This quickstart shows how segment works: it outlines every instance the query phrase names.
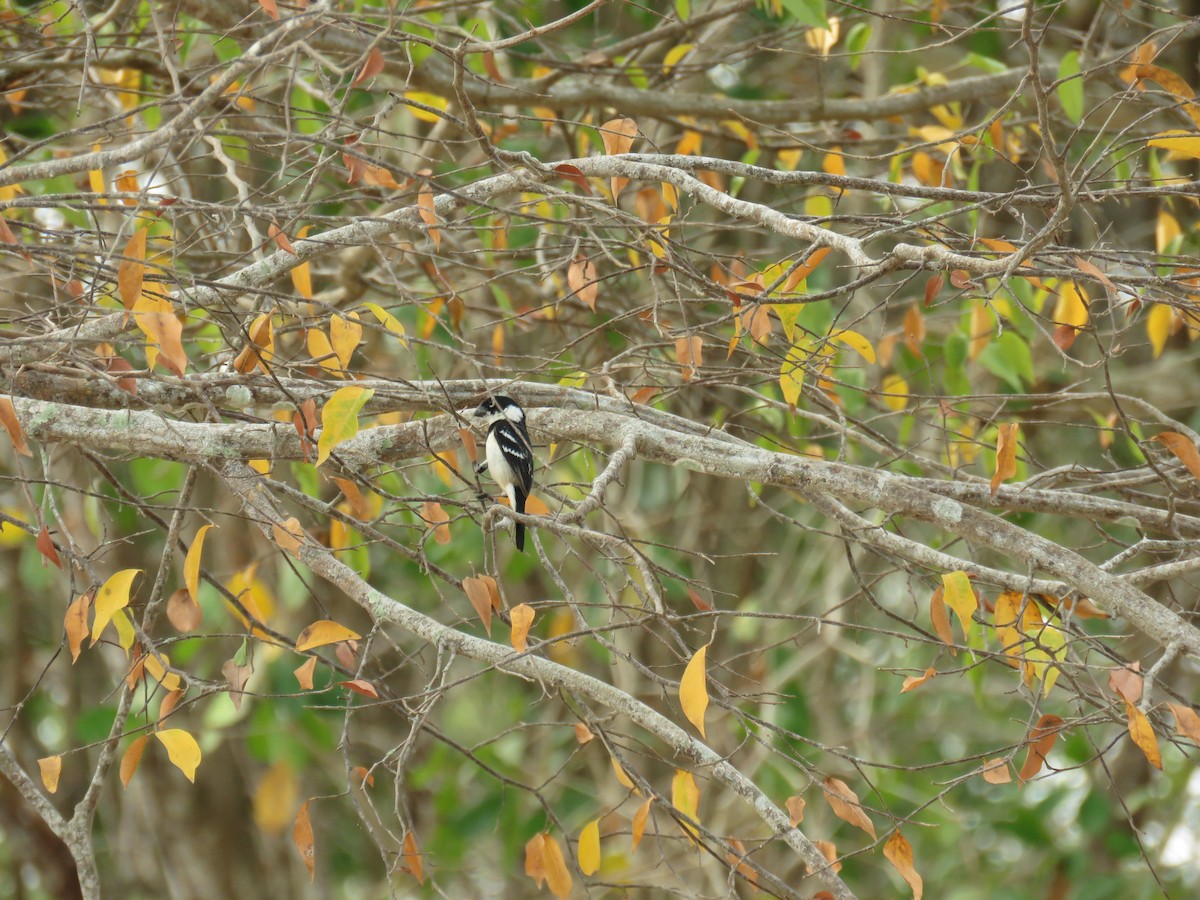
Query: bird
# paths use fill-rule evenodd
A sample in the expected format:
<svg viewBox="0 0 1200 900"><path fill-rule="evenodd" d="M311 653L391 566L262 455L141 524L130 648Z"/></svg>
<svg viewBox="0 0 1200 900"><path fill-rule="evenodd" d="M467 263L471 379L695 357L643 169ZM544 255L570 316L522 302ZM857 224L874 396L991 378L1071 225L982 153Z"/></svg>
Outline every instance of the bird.
<svg viewBox="0 0 1200 900"><path fill-rule="evenodd" d="M475 466L476 473L488 472L508 497L513 511L524 514L526 506L526 500L532 490L534 461L531 441L526 427L524 410L514 399L503 395L494 395L483 401L473 413L476 418L484 418L488 429L485 447L485 459ZM515 529L515 542L518 550L524 552L525 526L518 522Z"/></svg>

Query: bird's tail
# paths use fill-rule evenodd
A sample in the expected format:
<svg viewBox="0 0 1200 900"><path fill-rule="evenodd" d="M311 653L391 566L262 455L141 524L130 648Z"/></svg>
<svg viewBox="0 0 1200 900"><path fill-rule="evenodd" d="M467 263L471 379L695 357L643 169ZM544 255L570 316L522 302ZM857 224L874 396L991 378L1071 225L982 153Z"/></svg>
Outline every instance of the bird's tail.
<svg viewBox="0 0 1200 900"><path fill-rule="evenodd" d="M521 514L525 514L527 494L519 488L515 488L514 507L515 511ZM515 541L518 551L524 552L525 538L525 528L524 524L517 522L515 529Z"/></svg>

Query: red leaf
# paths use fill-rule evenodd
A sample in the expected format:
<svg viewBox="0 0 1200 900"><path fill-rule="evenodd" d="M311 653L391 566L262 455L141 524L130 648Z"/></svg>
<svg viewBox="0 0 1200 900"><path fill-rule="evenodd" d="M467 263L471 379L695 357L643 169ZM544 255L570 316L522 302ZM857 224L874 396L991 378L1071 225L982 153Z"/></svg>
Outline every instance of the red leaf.
<svg viewBox="0 0 1200 900"><path fill-rule="evenodd" d="M365 61L350 86L355 87L381 73L385 66L385 61L379 46L374 46L370 50Z"/></svg>
<svg viewBox="0 0 1200 900"><path fill-rule="evenodd" d="M572 165L563 163L555 166L554 171L561 175L567 180L578 186L586 193L590 195L592 192L590 185L580 169Z"/></svg>
<svg viewBox="0 0 1200 900"><path fill-rule="evenodd" d="M1078 333L1076 328L1067 324L1061 324L1055 327L1053 334L1053 340L1056 346L1063 351L1070 349L1074 342Z"/></svg>
<svg viewBox="0 0 1200 900"><path fill-rule="evenodd" d="M939 273L928 280L925 287L925 305L927 308L931 306L932 302L936 296L943 288L945 279L941 273Z"/></svg>
<svg viewBox="0 0 1200 900"><path fill-rule="evenodd" d="M61 570L62 566L52 539L47 527L43 525L36 539L36 546L39 552L48 560Z"/></svg>

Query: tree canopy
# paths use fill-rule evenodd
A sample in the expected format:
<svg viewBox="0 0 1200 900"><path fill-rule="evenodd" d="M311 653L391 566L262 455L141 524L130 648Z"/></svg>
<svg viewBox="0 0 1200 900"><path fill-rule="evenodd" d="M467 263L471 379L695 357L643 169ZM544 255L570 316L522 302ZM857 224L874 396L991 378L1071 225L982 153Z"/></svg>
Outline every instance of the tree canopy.
<svg viewBox="0 0 1200 900"><path fill-rule="evenodd" d="M1200 180L1200 8L1142 2L737 0L258 3L0 1L0 574L7 616L0 632L0 893L9 896L444 896L1113 897L1192 896L1197 889L1200 477ZM523 406L537 455L533 496L519 515L479 471L485 437L473 408L499 394Z"/></svg>

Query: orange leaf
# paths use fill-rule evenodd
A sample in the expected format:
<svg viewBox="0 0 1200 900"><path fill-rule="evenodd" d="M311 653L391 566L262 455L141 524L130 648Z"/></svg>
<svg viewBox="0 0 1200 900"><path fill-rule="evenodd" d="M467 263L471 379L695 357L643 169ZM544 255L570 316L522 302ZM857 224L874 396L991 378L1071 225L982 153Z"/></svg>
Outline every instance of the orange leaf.
<svg viewBox="0 0 1200 900"><path fill-rule="evenodd" d="M632 840L631 853L635 851L643 836L652 802L652 798L647 798L638 808L635 812L632 822Z"/></svg>
<svg viewBox="0 0 1200 900"><path fill-rule="evenodd" d="M545 837L544 833L537 833L525 844L525 855L524 870L526 875L534 879L537 887L541 888L546 878L545 865Z"/></svg>
<svg viewBox="0 0 1200 900"><path fill-rule="evenodd" d="M1200 745L1200 716L1192 708L1179 704L1167 702L1169 707L1175 717L1177 733L1190 739Z"/></svg>
<svg viewBox="0 0 1200 900"><path fill-rule="evenodd" d="M1188 469L1194 476L1200 479L1200 451L1194 443L1183 435L1168 431L1157 434L1154 439L1165 445Z"/></svg>
<svg viewBox="0 0 1200 900"><path fill-rule="evenodd" d="M351 83L351 87L355 87L381 73L385 66L385 61L379 46L373 46L369 51L362 66Z"/></svg>
<svg viewBox="0 0 1200 900"><path fill-rule="evenodd" d="M806 802L801 796L792 796L787 798L785 805L788 812L791 825L794 827L798 825L803 821Z"/></svg>
<svg viewBox="0 0 1200 900"><path fill-rule="evenodd" d="M416 843L415 837L412 831L407 831L403 843L403 854L405 862L405 867L422 886L424 883L424 878L422 857Z"/></svg>
<svg viewBox="0 0 1200 900"><path fill-rule="evenodd" d="M930 602L930 616L935 631L941 640L948 645L953 645L954 641L949 618L944 599L944 588L939 585L932 594Z"/></svg>
<svg viewBox="0 0 1200 900"><path fill-rule="evenodd" d="M280 15L277 8L276 0L258 0L259 4L262 8L273 20L278 21L280 20Z"/></svg>
<svg viewBox="0 0 1200 900"><path fill-rule="evenodd" d="M569 164L559 164L554 167L554 171L563 176L566 180L570 181L579 187L587 194L592 194L591 188L586 178L578 168Z"/></svg>
<svg viewBox="0 0 1200 900"><path fill-rule="evenodd" d="M522 603L512 608L510 615L512 626L510 638L515 651L522 653L526 651L528 633L535 616L534 610L526 604Z"/></svg>
<svg viewBox="0 0 1200 900"><path fill-rule="evenodd" d="M706 681L705 660L708 644L697 650L687 665L679 686L679 698L683 713L705 739L704 717L709 701Z"/></svg>
<svg viewBox="0 0 1200 900"><path fill-rule="evenodd" d="M529 515L535 515L550 516L551 513L545 502L535 495L531 495L526 498L526 507L525 512Z"/></svg>
<svg viewBox="0 0 1200 900"><path fill-rule="evenodd" d="M428 232L436 250L440 249L440 237L439 221L434 198L432 190L428 184L423 184L419 191L418 198L418 212L421 219L427 227Z"/></svg>
<svg viewBox="0 0 1200 900"><path fill-rule="evenodd" d="M289 237L285 232L280 229L275 221L268 223L268 235L277 245L282 250L296 256L295 250Z"/></svg>
<svg viewBox="0 0 1200 900"><path fill-rule="evenodd" d="M32 267L33 263L32 255L27 251L11 230L6 220L0 215L0 243L4 243L16 247L18 251Z"/></svg>
<svg viewBox="0 0 1200 900"><path fill-rule="evenodd" d="M25 456L32 457L32 454L26 442L23 430L17 417L11 399L5 396L0 398L0 423L7 432L15 450Z"/></svg>
<svg viewBox="0 0 1200 900"><path fill-rule="evenodd" d="M87 590L77 598L68 606L64 618L64 626L73 663L77 660L80 655L83 641L88 635L89 631L87 623L88 613L93 597L93 592Z"/></svg>
<svg viewBox="0 0 1200 900"><path fill-rule="evenodd" d="M198 628L202 621L202 610L186 589L180 589L173 592L168 600L167 616L172 625L181 633L188 633Z"/></svg>
<svg viewBox="0 0 1200 900"><path fill-rule="evenodd" d="M1116 287L1106 274L1095 265L1079 256L1074 256L1073 259L1078 269L1083 273L1099 281L1111 292L1116 293Z"/></svg>
<svg viewBox="0 0 1200 900"><path fill-rule="evenodd" d="M295 517L290 517L283 522L272 524L272 533L273 539L278 546L286 552L295 556L304 542L306 534L303 528Z"/></svg>
<svg viewBox="0 0 1200 900"><path fill-rule="evenodd" d="M273 323L272 319L273 309L261 314L254 319L247 333L249 339L234 361L233 368L240 374L248 374L257 366L261 366L264 373L270 374L267 365L273 357L274 345Z"/></svg>
<svg viewBox="0 0 1200 900"><path fill-rule="evenodd" d="M872 822L863 810L857 796L844 781L830 776L825 779L822 786L825 796L835 815L852 825L864 831L874 839L878 838Z"/></svg>
<svg viewBox="0 0 1200 900"><path fill-rule="evenodd" d="M584 723L578 723L574 726L574 730L577 742L581 745L585 745L596 737Z"/></svg>
<svg viewBox="0 0 1200 900"><path fill-rule="evenodd" d="M991 784L1005 784L1011 782L1011 773L1007 761L1001 758L993 758L985 762L982 769L981 774L985 781Z"/></svg>
<svg viewBox="0 0 1200 900"><path fill-rule="evenodd" d="M1055 742L1064 721L1059 716L1047 714L1042 716L1031 732L1028 739L1029 749L1024 763L1018 776L1020 783L1027 782L1039 772Z"/></svg>
<svg viewBox="0 0 1200 900"><path fill-rule="evenodd" d="M500 599L497 584L491 576L470 576L463 579L462 586L471 604L483 622L486 631L490 638L491 618L493 610L500 611Z"/></svg>
<svg viewBox="0 0 1200 900"><path fill-rule="evenodd" d="M346 680L337 683L342 686L354 692L373 699L377 699L379 695L377 691L371 683L362 679Z"/></svg>
<svg viewBox="0 0 1200 900"><path fill-rule="evenodd" d="M553 895L561 900L569 896L572 888L572 879L560 847L555 839L548 834L544 836L542 855L546 882L547 886Z"/></svg>
<svg viewBox="0 0 1200 900"><path fill-rule="evenodd" d="M1157 738L1148 717L1132 703L1126 700L1125 707L1128 723L1128 730L1133 741L1142 751L1150 764L1161 770L1162 766L1161 754L1158 745Z"/></svg>
<svg viewBox="0 0 1200 900"><path fill-rule="evenodd" d="M437 543L443 545L449 543L451 539L451 535L449 527L449 516L439 502L431 501L424 501L421 514L421 518L434 528L434 538Z"/></svg>
<svg viewBox="0 0 1200 900"><path fill-rule="evenodd" d="M676 358L680 366L683 380L688 382L698 372L702 362L702 350L703 342L699 335L688 338L680 338L675 341Z"/></svg>
<svg viewBox="0 0 1200 900"><path fill-rule="evenodd" d="M120 779L124 787L127 787L138 767L148 739L148 735L142 735L131 742L122 755L119 770Z"/></svg>
<svg viewBox="0 0 1200 900"><path fill-rule="evenodd" d="M42 782L48 792L52 794L57 792L62 765L62 758L60 754L48 757L39 758L38 763Z"/></svg>
<svg viewBox="0 0 1200 900"><path fill-rule="evenodd" d="M147 361L152 368L155 361L161 361L164 367L175 375L182 376L187 369L188 358L181 342L182 334L182 324L168 301L141 297L133 306L134 318L138 328L147 336ZM152 360L150 351L151 344L157 354Z"/></svg>
<svg viewBox="0 0 1200 900"><path fill-rule="evenodd" d="M889 838L885 844L883 850L884 856L897 870L911 888L913 892L913 900L921 900L923 892L923 879L915 869L913 862L913 852L910 844L897 829Z"/></svg>
<svg viewBox="0 0 1200 900"><path fill-rule="evenodd" d="M126 309L131 309L141 295L145 266L147 229L143 228L136 230L124 249L124 258L118 266L118 292Z"/></svg>
<svg viewBox="0 0 1200 900"><path fill-rule="evenodd" d="M569 266L567 274L567 282L571 291L595 312L599 284L597 280L596 267L592 261L582 256L576 256Z"/></svg>
<svg viewBox="0 0 1200 900"><path fill-rule="evenodd" d="M1013 422L999 425L998 432L996 467L995 472L991 480L991 494L994 498L1001 483L1014 476L1017 470L1015 456L1018 444L1017 435L1019 423Z"/></svg>
<svg viewBox="0 0 1200 900"><path fill-rule="evenodd" d="M313 676L318 657L312 656L304 663L293 671L301 689L306 690L313 690Z"/></svg>
<svg viewBox="0 0 1200 900"><path fill-rule="evenodd" d="M354 631L332 620L318 620L303 629L296 641L295 649L299 652L304 652L318 647L343 641L360 639L361 635Z"/></svg>
<svg viewBox="0 0 1200 900"><path fill-rule="evenodd" d="M605 155L619 155L629 152L638 131L638 127L635 121L629 118L617 118L605 122L599 129Z"/></svg>
<svg viewBox="0 0 1200 900"><path fill-rule="evenodd" d="M905 693L920 686L934 677L938 674L935 668L931 667L925 670L922 676L910 676L905 678L900 692Z"/></svg>
<svg viewBox="0 0 1200 900"><path fill-rule="evenodd" d="M293 827L293 842L305 865L310 875L310 882L315 879L315 852L314 835L309 813L309 801L305 801L301 806L296 816Z"/></svg>

